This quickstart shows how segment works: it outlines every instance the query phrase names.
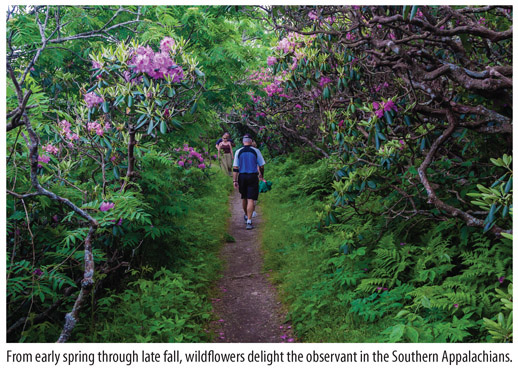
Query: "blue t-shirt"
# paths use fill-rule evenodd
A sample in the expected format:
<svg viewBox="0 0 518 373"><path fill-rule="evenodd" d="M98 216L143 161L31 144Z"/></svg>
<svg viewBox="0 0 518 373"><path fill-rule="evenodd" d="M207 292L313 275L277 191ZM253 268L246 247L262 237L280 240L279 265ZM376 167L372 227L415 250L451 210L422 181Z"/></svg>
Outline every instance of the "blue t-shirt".
<svg viewBox="0 0 518 373"><path fill-rule="evenodd" d="M257 166L264 166L265 162L260 150L251 146L244 146L236 151L234 159L233 166L239 168L239 173L253 173L258 174Z"/></svg>

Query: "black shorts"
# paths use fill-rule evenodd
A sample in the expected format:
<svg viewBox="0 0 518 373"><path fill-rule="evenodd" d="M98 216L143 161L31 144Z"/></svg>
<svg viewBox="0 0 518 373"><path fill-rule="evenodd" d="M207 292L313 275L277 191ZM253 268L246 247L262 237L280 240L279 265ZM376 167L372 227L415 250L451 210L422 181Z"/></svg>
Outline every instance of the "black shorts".
<svg viewBox="0 0 518 373"><path fill-rule="evenodd" d="M239 190L242 199L248 199L257 200L259 193L259 183L258 174L244 174L240 173L238 177Z"/></svg>

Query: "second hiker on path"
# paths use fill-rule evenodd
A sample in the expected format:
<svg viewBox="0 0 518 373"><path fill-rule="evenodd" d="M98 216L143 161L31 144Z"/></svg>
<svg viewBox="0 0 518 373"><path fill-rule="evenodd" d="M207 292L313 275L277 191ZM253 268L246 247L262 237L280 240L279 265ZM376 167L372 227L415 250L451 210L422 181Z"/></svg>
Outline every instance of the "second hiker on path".
<svg viewBox="0 0 518 373"><path fill-rule="evenodd" d="M252 229L252 216L255 209L254 200L258 200L259 190L259 179L264 181L264 167L265 161L259 149L251 146L252 140L247 134L243 138L243 147L236 151L233 164L233 171L234 187L239 189L241 196L244 214L244 218L246 223L246 229Z"/></svg>

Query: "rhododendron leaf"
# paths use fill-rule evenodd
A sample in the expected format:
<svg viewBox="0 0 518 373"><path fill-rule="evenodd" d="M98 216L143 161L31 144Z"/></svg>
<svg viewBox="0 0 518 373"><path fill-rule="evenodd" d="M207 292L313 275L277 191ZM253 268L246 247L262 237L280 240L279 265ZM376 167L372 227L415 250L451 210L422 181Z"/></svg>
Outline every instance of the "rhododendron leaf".
<svg viewBox="0 0 518 373"><path fill-rule="evenodd" d="M104 101L102 105L102 108L104 113L108 113L109 111L109 105L107 101Z"/></svg>
<svg viewBox="0 0 518 373"><path fill-rule="evenodd" d="M106 146L109 150L110 152L112 149L112 147L110 143L105 136L104 138L103 136L103 141Z"/></svg>
<svg viewBox="0 0 518 373"><path fill-rule="evenodd" d="M162 134L166 134L167 130L167 128L166 124L164 120L163 119L160 123L160 131Z"/></svg>
<svg viewBox="0 0 518 373"><path fill-rule="evenodd" d="M172 119L172 124L176 127L180 129L184 128L183 127L179 121L175 119Z"/></svg>
<svg viewBox="0 0 518 373"><path fill-rule="evenodd" d="M89 89L88 89L86 93L91 93L93 91L97 88L97 83L96 83Z"/></svg>
<svg viewBox="0 0 518 373"><path fill-rule="evenodd" d="M195 101L190 110L190 113L191 115L195 113L197 108L197 101Z"/></svg>
<svg viewBox="0 0 518 373"><path fill-rule="evenodd" d="M393 123L392 118L392 117L388 111L385 111L384 113L384 117L387 123L391 125Z"/></svg>
<svg viewBox="0 0 518 373"><path fill-rule="evenodd" d="M403 7L402 12L404 20L406 20L407 19L411 9L411 7L406 5L404 6Z"/></svg>
<svg viewBox="0 0 518 373"><path fill-rule="evenodd" d="M206 75L198 69L197 68L193 71L195 71L196 75L200 77L204 77Z"/></svg>
<svg viewBox="0 0 518 373"><path fill-rule="evenodd" d="M118 106L120 103L124 98L124 96L123 95L119 95L114 103L114 106Z"/></svg>
<svg viewBox="0 0 518 373"><path fill-rule="evenodd" d="M128 97L128 107L131 107L133 104L133 96L130 94Z"/></svg>
<svg viewBox="0 0 518 373"><path fill-rule="evenodd" d="M116 166L113 169L113 173L116 180L117 178L117 181L120 177L119 173L119 169L118 166Z"/></svg>
<svg viewBox="0 0 518 373"><path fill-rule="evenodd" d="M155 127L153 119L151 119L151 120L148 127L147 134L151 134L153 130Z"/></svg>

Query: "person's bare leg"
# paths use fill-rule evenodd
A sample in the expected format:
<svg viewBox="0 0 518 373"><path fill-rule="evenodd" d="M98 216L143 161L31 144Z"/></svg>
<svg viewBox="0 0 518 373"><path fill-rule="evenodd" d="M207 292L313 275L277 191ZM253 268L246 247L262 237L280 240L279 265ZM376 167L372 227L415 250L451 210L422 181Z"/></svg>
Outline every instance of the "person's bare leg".
<svg viewBox="0 0 518 373"><path fill-rule="evenodd" d="M249 217L252 215L248 215L247 212L247 208L248 206L247 201L249 200L245 199L242 199L242 205L245 216L246 214L248 218Z"/></svg>
<svg viewBox="0 0 518 373"><path fill-rule="evenodd" d="M247 202L247 216L250 221L252 216L252 215L254 211L255 205L254 206L254 201L252 199L248 199Z"/></svg>

